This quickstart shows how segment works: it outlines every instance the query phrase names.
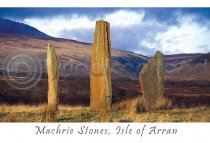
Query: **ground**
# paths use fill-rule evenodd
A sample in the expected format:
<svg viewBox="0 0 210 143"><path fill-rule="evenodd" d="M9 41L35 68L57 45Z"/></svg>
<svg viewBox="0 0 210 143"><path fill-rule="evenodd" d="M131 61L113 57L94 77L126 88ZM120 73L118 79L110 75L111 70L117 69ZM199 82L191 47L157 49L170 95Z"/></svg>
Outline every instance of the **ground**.
<svg viewBox="0 0 210 143"><path fill-rule="evenodd" d="M210 107L199 107L183 109L182 108L178 108L167 110L160 110L153 112L147 113L149 112L138 113L127 110L114 108L112 112L108 114L103 114L95 111L91 111L88 106L66 106L60 105L59 110L57 114L54 118L54 122L210 122ZM37 105L39 106L31 105L0 105L0 122L46 122L46 111L45 109L46 105Z"/></svg>

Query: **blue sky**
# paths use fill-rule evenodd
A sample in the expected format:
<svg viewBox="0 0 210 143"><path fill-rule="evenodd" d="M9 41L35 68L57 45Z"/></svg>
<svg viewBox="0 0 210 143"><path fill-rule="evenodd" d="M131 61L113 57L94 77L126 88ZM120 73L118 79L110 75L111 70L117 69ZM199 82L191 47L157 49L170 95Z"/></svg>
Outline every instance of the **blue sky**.
<svg viewBox="0 0 210 143"><path fill-rule="evenodd" d="M112 47L151 56L158 50L162 51L165 54L192 53L205 53L210 52L210 8L0 8L0 17L9 19L30 25L51 36L87 42L92 43L95 24L95 21L99 19L103 19L109 22L111 26L111 37Z"/></svg>

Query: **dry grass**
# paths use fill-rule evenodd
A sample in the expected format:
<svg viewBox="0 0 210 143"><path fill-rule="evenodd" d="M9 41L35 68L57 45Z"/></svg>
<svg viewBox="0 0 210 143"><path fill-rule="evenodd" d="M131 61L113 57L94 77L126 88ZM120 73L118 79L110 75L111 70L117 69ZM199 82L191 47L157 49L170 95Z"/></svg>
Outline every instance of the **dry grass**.
<svg viewBox="0 0 210 143"><path fill-rule="evenodd" d="M172 104L171 101L165 98L162 98L158 100L155 108L159 110L167 109L165 110L170 109L172 108Z"/></svg>
<svg viewBox="0 0 210 143"><path fill-rule="evenodd" d="M144 107L144 102L143 98L139 96L140 97L138 97L131 99L126 100L121 102L114 105L113 108L115 111L118 110L122 110L126 111L131 114L139 113L143 113L146 112L145 105ZM172 108L172 104L171 101L165 98L161 98L159 101L158 99L155 109L160 110L166 109L170 109Z"/></svg>
<svg viewBox="0 0 210 143"><path fill-rule="evenodd" d="M123 101L119 103L114 104L113 107L113 111L116 112L122 111L127 113L128 115L132 116L139 113L143 113L146 112L144 107L143 104L143 99L141 97L137 97L137 98L130 99Z"/></svg>
<svg viewBox="0 0 210 143"><path fill-rule="evenodd" d="M40 110L43 110L46 106L45 104L37 105L12 105L2 104L4 105L0 105L0 112L4 112L9 113L7 112L11 113L26 112L40 112Z"/></svg>
<svg viewBox="0 0 210 143"><path fill-rule="evenodd" d="M89 110L89 107L77 106L66 106L60 105L57 113L52 116L50 114L50 118L46 118L47 112L46 105L33 106L27 105L16 105L12 106L8 105L0 105L0 122L210 122L210 107L201 107L182 109L177 109L179 108L169 110L163 109L153 112L148 112L142 111L142 101L140 97L135 99L127 100L122 102L118 104L113 105L113 111L110 113L101 113ZM160 106L161 107L169 104L168 101L161 101Z"/></svg>

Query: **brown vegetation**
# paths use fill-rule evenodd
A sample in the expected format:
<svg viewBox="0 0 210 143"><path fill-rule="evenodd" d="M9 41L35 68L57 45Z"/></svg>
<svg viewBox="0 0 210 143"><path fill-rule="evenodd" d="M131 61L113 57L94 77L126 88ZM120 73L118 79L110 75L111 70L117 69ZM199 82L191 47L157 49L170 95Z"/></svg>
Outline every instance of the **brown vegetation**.
<svg viewBox="0 0 210 143"><path fill-rule="evenodd" d="M172 107L178 107L189 108L199 106L210 106L210 89L209 85L205 82L195 82L194 86L190 80L189 84L186 82L165 82L165 92L164 97L168 99L172 102ZM28 90L21 90L15 89L7 84L6 80L0 80L0 103L3 104L15 105L19 104L32 105L47 104L47 79L41 79L37 85ZM68 105L75 106L79 105L84 106L89 106L90 99L89 80L87 79L85 80L75 80L67 81L61 80L59 81L60 89L60 103L64 105ZM125 100L134 98L142 95L140 89L139 81L125 82L112 81L113 97L113 103L118 103Z"/></svg>
<svg viewBox="0 0 210 143"><path fill-rule="evenodd" d="M176 108L169 110L158 110L154 112L137 112L128 108L130 105L134 105L135 99L132 100L128 100L125 104L127 105L120 104L121 108L117 103L117 105L113 104L114 110L108 114L104 115L101 113L90 110L88 107L80 106L68 106L60 105L58 112L53 118L47 118L46 104L33 106L31 105L12 105L14 106L3 104L5 105L0 105L0 122L57 122L210 122L210 108L208 107L202 106L194 108L190 108L184 109L180 108ZM133 103L129 103L129 101L132 102ZM136 109L135 107L131 109Z"/></svg>

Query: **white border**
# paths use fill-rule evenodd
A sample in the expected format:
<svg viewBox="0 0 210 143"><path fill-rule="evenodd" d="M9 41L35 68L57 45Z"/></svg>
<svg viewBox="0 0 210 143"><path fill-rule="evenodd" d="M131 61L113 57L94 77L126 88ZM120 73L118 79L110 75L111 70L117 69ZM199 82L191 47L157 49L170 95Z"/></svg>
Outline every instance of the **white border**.
<svg viewBox="0 0 210 143"><path fill-rule="evenodd" d="M0 7L210 7L210 0L1 0L0 3Z"/></svg>
<svg viewBox="0 0 210 143"><path fill-rule="evenodd" d="M80 143L123 143L172 143L209 143L209 138L208 140L210 129L210 123L205 124L203 123L182 123L176 124L178 123L16 123L4 124L0 123L0 137L1 137L0 141L3 143L69 143L73 142ZM36 134L37 131L36 126L42 126L40 127L47 126L45 128L56 129L59 124L61 125L60 128L69 128L74 129L74 134L62 134L64 135L58 134ZM110 135L98 134L97 135L91 134L78 134L77 131L80 130L81 126L88 126L93 129L108 129L111 133ZM154 127L155 125L159 129L177 129L177 134L148 134L150 127ZM126 130L127 124L130 124L129 129L133 129L132 134L116 134L116 127L120 126ZM142 138L140 134L135 134L135 130L139 129L142 130L144 125L146 125Z"/></svg>

